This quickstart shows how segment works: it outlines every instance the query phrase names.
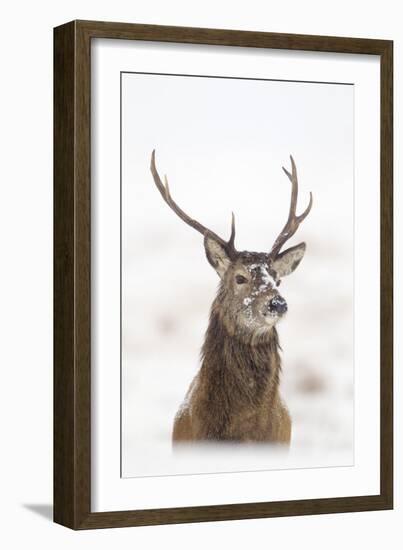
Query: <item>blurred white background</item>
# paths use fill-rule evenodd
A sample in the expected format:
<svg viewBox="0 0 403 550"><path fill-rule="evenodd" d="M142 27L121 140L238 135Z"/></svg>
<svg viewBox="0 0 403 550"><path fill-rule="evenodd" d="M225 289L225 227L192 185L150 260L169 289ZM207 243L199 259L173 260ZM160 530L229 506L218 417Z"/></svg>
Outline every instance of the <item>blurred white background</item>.
<svg viewBox="0 0 403 550"><path fill-rule="evenodd" d="M124 477L277 468L337 466L353 464L353 90L351 85L132 74L122 75L122 473ZM231 210L236 213L237 249L269 251L288 214L291 186L280 166L290 167L289 154L294 156L299 174L299 211L304 210L311 190L314 198L313 209L289 244L307 241L306 257L294 274L283 280L281 290L289 305L289 314L279 326L283 355L282 391L294 422L291 452L285 457L271 451L226 452L173 454L171 448L172 423L176 412L199 365L199 353L219 278L205 260L202 236L179 220L163 201L155 187L149 169L152 148L157 150L157 166L161 175L168 174L172 196L186 212L224 237L229 234Z"/></svg>

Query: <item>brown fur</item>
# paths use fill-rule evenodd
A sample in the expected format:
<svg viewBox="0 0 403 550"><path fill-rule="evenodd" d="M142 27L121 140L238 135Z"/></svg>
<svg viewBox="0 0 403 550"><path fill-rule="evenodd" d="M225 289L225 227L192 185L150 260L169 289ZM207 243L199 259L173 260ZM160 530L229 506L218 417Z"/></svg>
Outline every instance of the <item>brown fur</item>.
<svg viewBox="0 0 403 550"><path fill-rule="evenodd" d="M242 258L228 269L212 307L209 324L202 350L202 364L199 372L191 384L184 403L176 415L173 433L173 442L205 441L264 442L290 443L291 433L291 420L289 414L280 397L279 386L281 367L278 336L275 326L262 329L250 330L239 322L239 311L241 302L234 294L235 290L231 283L233 276L248 262L255 262L262 259L262 255L248 253L246 257ZM270 287L263 295L266 300L278 292ZM242 292L248 292L251 288L247 288ZM255 284L262 283L258 279Z"/></svg>

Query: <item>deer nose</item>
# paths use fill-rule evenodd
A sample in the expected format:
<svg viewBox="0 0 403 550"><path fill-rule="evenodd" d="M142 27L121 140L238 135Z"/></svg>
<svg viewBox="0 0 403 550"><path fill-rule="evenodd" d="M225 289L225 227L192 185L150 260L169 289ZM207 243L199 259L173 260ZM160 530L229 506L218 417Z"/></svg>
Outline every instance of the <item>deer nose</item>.
<svg viewBox="0 0 403 550"><path fill-rule="evenodd" d="M285 300L285 299L278 295L277 295L273 297L269 303L269 311L271 312L275 312L281 314L285 313L287 310L287 304Z"/></svg>

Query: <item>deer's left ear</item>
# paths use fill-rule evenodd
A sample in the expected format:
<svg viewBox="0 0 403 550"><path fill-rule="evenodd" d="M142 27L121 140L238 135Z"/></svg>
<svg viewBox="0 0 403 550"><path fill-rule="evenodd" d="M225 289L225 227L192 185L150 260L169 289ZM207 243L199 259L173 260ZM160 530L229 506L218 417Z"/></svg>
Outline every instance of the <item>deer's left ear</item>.
<svg viewBox="0 0 403 550"><path fill-rule="evenodd" d="M231 263L231 260L228 255L227 252L223 246L209 235L209 233L207 232L204 239L204 243L206 255L209 262L216 271L222 279L228 268Z"/></svg>
<svg viewBox="0 0 403 550"><path fill-rule="evenodd" d="M306 248L306 243L300 243L300 244L290 248L279 254L275 260L273 261L272 266L277 275L277 278L281 278L292 273L297 267L301 261L304 255Z"/></svg>

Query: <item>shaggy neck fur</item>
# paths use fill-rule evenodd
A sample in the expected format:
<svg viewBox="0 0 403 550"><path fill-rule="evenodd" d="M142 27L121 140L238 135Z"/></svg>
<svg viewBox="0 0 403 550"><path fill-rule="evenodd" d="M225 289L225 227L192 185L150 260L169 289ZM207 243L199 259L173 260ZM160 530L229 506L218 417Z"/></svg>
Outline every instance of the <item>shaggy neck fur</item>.
<svg viewBox="0 0 403 550"><path fill-rule="evenodd" d="M202 350L202 366L200 372L200 383L202 391L202 398L198 412L203 416L202 421L205 428L205 437L212 440L221 439L232 439L229 435L233 419L239 415L255 414L264 400L266 407L277 398L281 365L279 353L279 343L277 331L274 327L258 335L230 334L220 315L220 310L216 301L211 310L210 320Z"/></svg>

